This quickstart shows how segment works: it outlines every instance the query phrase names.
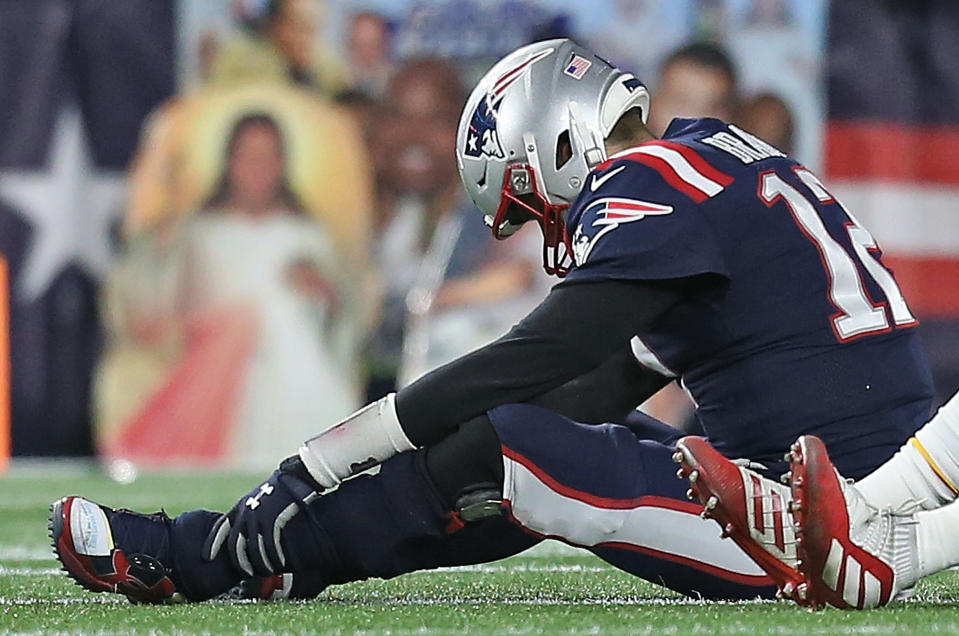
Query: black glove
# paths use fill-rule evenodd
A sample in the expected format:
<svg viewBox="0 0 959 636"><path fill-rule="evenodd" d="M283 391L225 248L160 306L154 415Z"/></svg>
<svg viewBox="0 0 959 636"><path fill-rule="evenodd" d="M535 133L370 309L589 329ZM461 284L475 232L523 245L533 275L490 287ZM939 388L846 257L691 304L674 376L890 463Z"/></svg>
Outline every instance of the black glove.
<svg viewBox="0 0 959 636"><path fill-rule="evenodd" d="M282 461L280 467L264 482L237 502L230 511L221 517L211 530L204 544L203 553L205 559L213 561L224 546L234 567L248 576L265 576L285 571L286 560L281 544L282 532L291 519L301 512L311 514L306 505L318 498L322 489L310 476L297 455Z"/></svg>

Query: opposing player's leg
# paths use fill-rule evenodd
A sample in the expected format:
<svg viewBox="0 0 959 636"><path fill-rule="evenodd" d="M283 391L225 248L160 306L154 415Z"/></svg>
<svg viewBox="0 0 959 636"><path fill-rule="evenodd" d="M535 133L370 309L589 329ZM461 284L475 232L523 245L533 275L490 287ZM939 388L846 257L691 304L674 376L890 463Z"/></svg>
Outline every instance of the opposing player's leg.
<svg viewBox="0 0 959 636"><path fill-rule="evenodd" d="M502 444L504 471L503 499L514 520L532 533L587 548L611 564L642 578L692 596L721 599L771 597L777 589L772 579L735 543L723 540L715 524L700 517L701 506L687 500L685 493L689 483L675 478L674 449L661 443L637 438L628 428L615 425L581 425L546 410L527 405L510 405L491 410L490 417Z"/></svg>
<svg viewBox="0 0 959 636"><path fill-rule="evenodd" d="M702 515L716 520L723 530L723 536L728 536L758 563L770 576L783 594L802 602L804 593L803 580L797 566L796 535L793 528L792 499L790 488L747 467L746 462L729 460L713 448L704 438L692 436L679 440L673 458L681 466L677 474L689 480L691 490L704 505Z"/></svg>
<svg viewBox="0 0 959 636"><path fill-rule="evenodd" d="M918 502L924 509L934 509L954 501L959 493L959 393L938 410L937 414L927 423L888 461L856 484L859 493L874 507L898 509L908 502Z"/></svg>

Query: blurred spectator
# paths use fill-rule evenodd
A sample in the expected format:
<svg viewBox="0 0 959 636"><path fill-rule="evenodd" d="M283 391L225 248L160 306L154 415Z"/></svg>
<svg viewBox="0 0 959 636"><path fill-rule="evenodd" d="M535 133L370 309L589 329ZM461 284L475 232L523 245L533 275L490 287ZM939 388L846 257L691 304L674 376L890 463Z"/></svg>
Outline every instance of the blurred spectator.
<svg viewBox="0 0 959 636"><path fill-rule="evenodd" d="M350 294L349 282L343 276L327 230L308 215L288 183L283 136L276 122L265 114L251 114L239 119L230 136L226 166L218 188L189 228L189 314L202 314L246 302L253 309L259 330L247 377L238 417L252 450L260 457L268 448L282 454L282 449L343 417L358 406L359 394L348 330L339 313Z"/></svg>
<svg viewBox="0 0 959 636"><path fill-rule="evenodd" d="M239 20L245 30L225 43L217 53L210 69L210 81L221 84L271 80L290 81L332 96L347 87L342 66L317 41L320 19L320 6L316 0L240 0L235 5Z"/></svg>
<svg viewBox="0 0 959 636"><path fill-rule="evenodd" d="M464 196L453 155L458 118L466 95L458 74L449 64L436 60L422 58L403 65L389 84L387 96L372 121L371 151L377 183L379 212L377 256L385 290L382 319L370 346L371 396L380 395L393 388L398 374L402 383L501 334L539 299L536 273L539 267L538 242L532 259L517 251L524 244L521 239L499 244L482 225L480 215Z"/></svg>
<svg viewBox="0 0 959 636"><path fill-rule="evenodd" d="M820 129L825 116L822 106L822 87L818 81L820 74L819 61L821 54L819 40L823 36L810 30L809 26L802 23L799 16L815 13L812 4L789 2L785 0L752 0L744 5L738 23L733 26L735 35L727 40L729 52L738 63L741 90L748 94L773 93L782 100L792 115L795 125L794 153L800 160L814 166L819 159L819 145Z"/></svg>
<svg viewBox="0 0 959 636"><path fill-rule="evenodd" d="M737 72L731 60L724 50L716 45L703 42L695 42L678 49L666 58L661 67L658 84L653 92L649 123L650 129L659 136L665 131L670 121L676 117L714 117L727 121L733 120L736 112L738 97Z"/></svg>
<svg viewBox="0 0 959 636"><path fill-rule="evenodd" d="M762 93L747 100L738 119L742 127L766 141L787 154L792 154L794 149L794 118L787 104L779 97L771 93Z"/></svg>
<svg viewBox="0 0 959 636"><path fill-rule="evenodd" d="M131 171L127 213L124 222L124 237L133 237L168 218L188 216L200 207L219 176L216 151L231 122L242 113L256 110L268 112L292 132L288 137L292 183L312 215L320 217L335 237L336 247L359 273L367 271L372 205L372 189L369 177L370 165L362 135L349 113L306 91L268 83L253 83L245 86L211 87L170 101L154 113L143 130L140 145Z"/></svg>
<svg viewBox="0 0 959 636"><path fill-rule="evenodd" d="M728 2L724 0L695 0L693 10L694 21L693 28L693 34L698 40L714 42L725 41L729 36L729 27Z"/></svg>
<svg viewBox="0 0 959 636"><path fill-rule="evenodd" d="M390 57L391 49L391 27L383 16L372 12L361 12L354 15L350 21L347 48L347 60L351 90L373 98L378 98L382 96L392 70Z"/></svg>
<svg viewBox="0 0 959 636"><path fill-rule="evenodd" d="M100 381L101 415L108 420L108 455L135 458L139 455L210 460L224 454L268 466L288 448L358 407L360 396L356 343L364 322L356 317L358 279L335 250L327 227L307 214L291 184L285 135L272 116L256 112L242 115L229 131L221 172L212 194L194 217L177 227L168 218L146 238L134 241L113 283L112 307L115 346L127 349L127 354L108 356ZM148 393L132 404L126 398L131 388ZM143 442L160 438L168 440L166 447Z"/></svg>
<svg viewBox="0 0 959 636"><path fill-rule="evenodd" d="M677 3L670 3L659 0L611 0L606 8L609 13L602 22L599 30L589 34L590 45L601 55L622 68L627 69L643 81L648 82L655 77L657 64L679 42L685 39L687 29L685 9Z"/></svg>
<svg viewBox="0 0 959 636"><path fill-rule="evenodd" d="M211 30L207 30L201 36L197 44L197 57L199 77L202 82L207 82L210 78L212 66L217 56L219 50L220 44L215 32Z"/></svg>
<svg viewBox="0 0 959 636"><path fill-rule="evenodd" d="M499 58L526 43L558 37L570 37L568 16L534 0L413 0L398 26L396 37L396 51L400 59L431 57L456 60L470 83L489 68Z"/></svg>

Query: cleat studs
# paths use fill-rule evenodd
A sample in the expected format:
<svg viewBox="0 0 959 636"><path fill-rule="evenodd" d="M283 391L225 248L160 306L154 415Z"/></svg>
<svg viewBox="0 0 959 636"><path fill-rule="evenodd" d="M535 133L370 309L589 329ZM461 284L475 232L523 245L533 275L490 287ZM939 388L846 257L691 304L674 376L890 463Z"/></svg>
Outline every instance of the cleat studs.
<svg viewBox="0 0 959 636"><path fill-rule="evenodd" d="M687 499L692 500L694 500L695 496L695 495L694 491L690 488L691 489L687 489L686 494Z"/></svg>
<svg viewBox="0 0 959 636"><path fill-rule="evenodd" d="M734 532L735 528L732 523L727 523L724 527L721 534L721 538L726 538L730 536Z"/></svg>
<svg viewBox="0 0 959 636"><path fill-rule="evenodd" d="M791 471L787 471L787 472L782 475L781 475L780 479L781 483L785 484L789 483L792 477L792 475Z"/></svg>
<svg viewBox="0 0 959 636"><path fill-rule="evenodd" d="M678 479L682 479L685 477L683 468L679 468L676 472L676 476Z"/></svg>
<svg viewBox="0 0 959 636"><path fill-rule="evenodd" d="M712 494L705 503L706 510L714 510L719 502L719 498Z"/></svg>
<svg viewBox="0 0 959 636"><path fill-rule="evenodd" d="M681 451L677 451L672 454L672 458L675 463L681 463L683 459L683 455Z"/></svg>
<svg viewBox="0 0 959 636"><path fill-rule="evenodd" d="M807 599L807 586L805 583L801 583L797 589L798 596L801 600L806 601Z"/></svg>
<svg viewBox="0 0 959 636"><path fill-rule="evenodd" d="M788 507L789 512L794 513L798 512L802 510L802 500L793 500L789 502Z"/></svg>
<svg viewBox="0 0 959 636"><path fill-rule="evenodd" d="M791 462L792 460L792 452L786 452L783 458L785 462Z"/></svg>
<svg viewBox="0 0 959 636"><path fill-rule="evenodd" d="M787 582L781 590L782 597L787 598L791 598L795 590L795 585L791 582Z"/></svg>
<svg viewBox="0 0 959 636"><path fill-rule="evenodd" d="M795 487L801 487L803 484L803 478L800 476L798 476L793 480L792 485Z"/></svg>
<svg viewBox="0 0 959 636"><path fill-rule="evenodd" d="M689 473L688 478L688 479L691 483L695 483L697 480L699 476L699 474L698 470L694 470Z"/></svg>

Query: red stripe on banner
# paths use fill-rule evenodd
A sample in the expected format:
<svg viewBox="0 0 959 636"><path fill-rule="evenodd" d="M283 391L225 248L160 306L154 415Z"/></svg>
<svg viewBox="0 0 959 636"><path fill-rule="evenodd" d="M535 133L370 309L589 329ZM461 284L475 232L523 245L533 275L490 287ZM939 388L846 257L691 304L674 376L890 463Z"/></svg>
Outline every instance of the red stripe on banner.
<svg viewBox="0 0 959 636"><path fill-rule="evenodd" d="M898 256L885 253L882 258L883 264L892 269L911 310L921 318L938 318L959 317L959 258L938 257Z"/></svg>
<svg viewBox="0 0 959 636"><path fill-rule="evenodd" d="M224 460L234 425L234 413L239 403L251 352L256 342L257 325L253 315L243 307L233 307L197 319L189 339L188 351L164 383L106 444L104 453L107 457L129 459L145 465L167 465L172 462L211 463Z"/></svg>
<svg viewBox="0 0 959 636"><path fill-rule="evenodd" d="M753 586L771 586L776 584L768 575L752 575L729 571L720 567L683 556L657 550L647 547L624 542L607 542L598 544L598 547L605 547L623 549L644 554L690 567L731 582Z"/></svg>
<svg viewBox="0 0 959 636"><path fill-rule="evenodd" d="M867 178L897 181L959 184L959 126L912 126L881 121L863 122L834 121L828 124L826 139L826 171L830 178Z"/></svg>
<svg viewBox="0 0 959 636"><path fill-rule="evenodd" d="M556 480L528 458L504 445L501 449L504 456L522 465L532 473L542 482L552 490L566 497L600 508L619 510L628 510L646 506L664 508L698 515L702 507L691 502L687 502L659 496L645 495L639 497L626 499L602 497L563 485Z"/></svg>
<svg viewBox="0 0 959 636"><path fill-rule="evenodd" d="M708 178L726 187L733 183L734 178L716 169L691 148L674 142L660 140L650 143L668 148L678 152L699 172Z"/></svg>

